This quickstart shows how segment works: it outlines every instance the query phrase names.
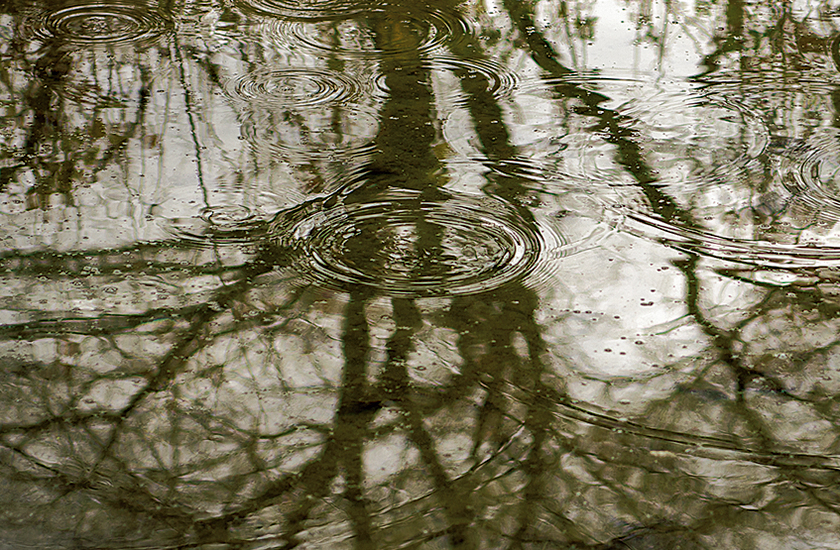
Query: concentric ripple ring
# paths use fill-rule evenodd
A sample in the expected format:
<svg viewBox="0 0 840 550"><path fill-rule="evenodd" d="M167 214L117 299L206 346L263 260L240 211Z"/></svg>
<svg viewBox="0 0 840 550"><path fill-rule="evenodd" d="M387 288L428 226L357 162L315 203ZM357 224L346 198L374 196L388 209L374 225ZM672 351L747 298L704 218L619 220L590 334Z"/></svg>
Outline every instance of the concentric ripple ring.
<svg viewBox="0 0 840 550"><path fill-rule="evenodd" d="M347 17L362 12L371 7L369 3L350 0L303 0L299 1L287 0L237 0L240 7L247 12L253 12L263 15L293 19L312 20L328 20Z"/></svg>
<svg viewBox="0 0 840 550"><path fill-rule="evenodd" d="M531 220L527 220L510 204L492 197L453 196L443 201L429 201L407 192L399 192L375 201L335 205L317 209L307 208L284 213L273 222L272 237L293 253L292 267L313 283L341 290L361 286L374 288L382 294L396 296L442 296L472 294L487 291L524 278L538 261L543 242L538 226Z"/></svg>
<svg viewBox="0 0 840 550"><path fill-rule="evenodd" d="M202 209L198 217L178 218L165 220L164 226L167 231L180 242L199 248L230 245L241 245L256 244L265 238L266 222L258 213L244 206L238 205L219 205Z"/></svg>
<svg viewBox="0 0 840 550"><path fill-rule="evenodd" d="M335 72L323 70L290 68L270 71L262 71L245 74L231 81L226 87L226 91L234 98L251 102L256 101L269 104L275 103L285 106L307 107L351 101L360 94L360 84L348 76Z"/></svg>
<svg viewBox="0 0 840 550"><path fill-rule="evenodd" d="M169 21L152 10L128 4L109 3L105 4L93 3L73 6L53 11L46 16L41 33L73 43L86 45L107 44L147 41L155 38L169 30L172 26Z"/></svg>
<svg viewBox="0 0 840 550"><path fill-rule="evenodd" d="M400 55L413 52L427 54L457 43L474 34L471 24L459 13L453 10L434 9L421 6L413 9L391 6L380 6L370 10L342 19L337 25L330 21L280 19L269 22L269 33L282 44L299 46L319 55L327 53L348 58L362 58ZM388 29L388 32L375 32L378 27Z"/></svg>

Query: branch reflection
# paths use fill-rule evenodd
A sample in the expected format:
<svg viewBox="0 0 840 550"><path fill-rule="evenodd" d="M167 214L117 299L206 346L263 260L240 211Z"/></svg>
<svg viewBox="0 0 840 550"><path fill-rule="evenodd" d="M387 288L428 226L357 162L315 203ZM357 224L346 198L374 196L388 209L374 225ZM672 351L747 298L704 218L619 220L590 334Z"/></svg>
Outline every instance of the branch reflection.
<svg viewBox="0 0 840 550"><path fill-rule="evenodd" d="M2 4L3 56L2 237L0 474L3 484L0 542L14 548L572 548L576 549L752 547L760 542L812 548L833 535L838 521L838 324L836 232L836 37L829 16L813 17L791 4L698 3L692 10L671 3L503 2L493 8L448 1L379 5L245 0L228 4L188 3L131 11L125 4L58 7ZM627 75L594 65L603 55L602 29L626 31L640 60L651 43L654 73ZM682 32L694 35L693 72L667 83L687 42ZM619 5L628 12L623 28L605 15Z"/></svg>

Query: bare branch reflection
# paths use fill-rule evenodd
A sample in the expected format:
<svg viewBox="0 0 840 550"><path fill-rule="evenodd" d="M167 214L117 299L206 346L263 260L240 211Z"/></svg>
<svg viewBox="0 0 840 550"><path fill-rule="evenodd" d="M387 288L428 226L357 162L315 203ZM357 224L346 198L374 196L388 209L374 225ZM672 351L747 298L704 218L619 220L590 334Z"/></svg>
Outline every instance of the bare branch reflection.
<svg viewBox="0 0 840 550"><path fill-rule="evenodd" d="M186 2L134 11L104 2L76 22L77 6L0 4L2 118L0 352L0 545L15 548L386 548L637 549L831 545L840 521L837 397L840 382L836 237L836 28L790 3L624 3L504 1L494 8L450 1L382 4L243 0L223 5ZM627 36L640 60L652 45L652 74L627 61L633 77L601 65L607 30ZM673 77L678 56L692 54L688 77ZM623 27L605 15L621 6L628 13ZM141 34L124 21L147 22L139 13L155 15ZM470 241L476 227L497 240ZM504 272L518 257L527 270Z"/></svg>

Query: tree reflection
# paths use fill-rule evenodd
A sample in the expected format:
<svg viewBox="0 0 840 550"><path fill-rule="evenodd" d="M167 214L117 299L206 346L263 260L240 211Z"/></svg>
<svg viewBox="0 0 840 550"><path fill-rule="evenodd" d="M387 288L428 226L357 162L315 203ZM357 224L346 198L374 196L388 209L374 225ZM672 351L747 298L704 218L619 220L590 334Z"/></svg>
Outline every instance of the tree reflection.
<svg viewBox="0 0 840 550"><path fill-rule="evenodd" d="M278 232L290 218L340 206L395 201L418 212L406 237L388 226L346 241L345 255L377 273L389 270L382 248L415 259L411 274L433 275L453 248L444 227L424 217L424 207L454 198L452 166L441 152L440 76L416 38L425 28L408 24L413 9L443 7L469 14L468 5L393 6L357 19L372 40L371 54L352 68L375 66L383 80L375 100L378 125L356 166L315 156L296 162L289 142L327 127L340 143L354 113L339 105L323 118L301 104L249 103L235 96L253 173L272 174L287 161L308 196L264 223L217 230L205 224L193 239L139 239L98 249L77 242L54 248L32 239L0 257L7 287L0 338L4 411L1 421L4 544L51 547L270 548L705 548L727 540L743 548L768 533L783 539L802 527L810 532L838 524L836 407L838 311L833 267L747 267L708 257L697 243L622 235L670 270L679 303L655 320L612 325L660 347L668 363L638 374L612 375L599 362L616 335L595 337L601 357L574 340L581 330L596 335L601 312L557 305L584 302L587 286L569 268L550 290L517 278L497 288L439 296L418 291L387 292L366 280L321 286L294 271L294 250ZM27 80L4 76L5 95L19 97L5 121L19 136L7 149L2 174L6 197L25 195L30 209L47 209L53 196L80 208L83 179L133 169L129 151L160 145L157 134L143 133L153 115L153 67L118 50L75 51L47 41L34 54L12 39L3 54ZM577 117L593 139L606 144L634 194L657 220L700 231L709 225L690 194L664 182L640 120L615 105L608 91L575 81L559 44L541 29L532 4L507 0L502 5L511 24L497 41L529 55L563 121ZM466 63L453 70L477 145L482 194L501 199L537 235L536 202L565 199L549 179L540 185L504 164L528 156L508 119L510 106L494 94L487 75L469 73ZM791 9L770 28L734 0L717 9L721 24L699 82L714 93L718 75L775 56L786 70L797 71L828 42L810 20L796 20ZM201 163L207 137L190 71L211 75L209 88L224 87L222 60L174 39L170 84L179 85L189 109L180 125L190 131L177 150ZM102 97L119 97L125 104L81 106L66 95L71 63L85 58ZM580 41L596 39L599 21L584 4L560 2L558 12ZM756 177L738 181L752 194L777 175L770 146L744 168ZM750 209L763 236L783 232L801 211ZM467 36L450 49L462 61L492 58L476 37ZM242 65L258 74L282 54L255 46ZM195 196L210 197L216 171L199 166ZM650 24L651 3L639 3L636 23L667 52ZM628 259L622 262L639 278L651 274L653 261ZM767 112L792 115L784 93L768 103ZM121 70L132 71L133 86L106 88ZM323 61L334 72L349 70L351 62L336 55ZM324 40L342 38L330 20ZM605 252L618 258L621 245L606 244ZM101 72L93 66L108 59L114 69ZM686 326L690 336L661 336Z"/></svg>

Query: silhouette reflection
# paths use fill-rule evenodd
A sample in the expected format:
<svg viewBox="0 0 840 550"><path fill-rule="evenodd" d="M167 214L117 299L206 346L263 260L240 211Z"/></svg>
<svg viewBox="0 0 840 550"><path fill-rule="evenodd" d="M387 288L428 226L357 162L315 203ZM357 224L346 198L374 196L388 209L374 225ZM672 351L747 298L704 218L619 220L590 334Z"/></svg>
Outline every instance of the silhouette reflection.
<svg viewBox="0 0 840 550"><path fill-rule="evenodd" d="M836 31L829 4L810 10L793 3L503 2L491 6L449 1L372 3L245 0L157 5L0 3L2 143L0 147L0 411L0 547L182 549L355 548L557 549L832 547L838 525L838 358Z"/></svg>

